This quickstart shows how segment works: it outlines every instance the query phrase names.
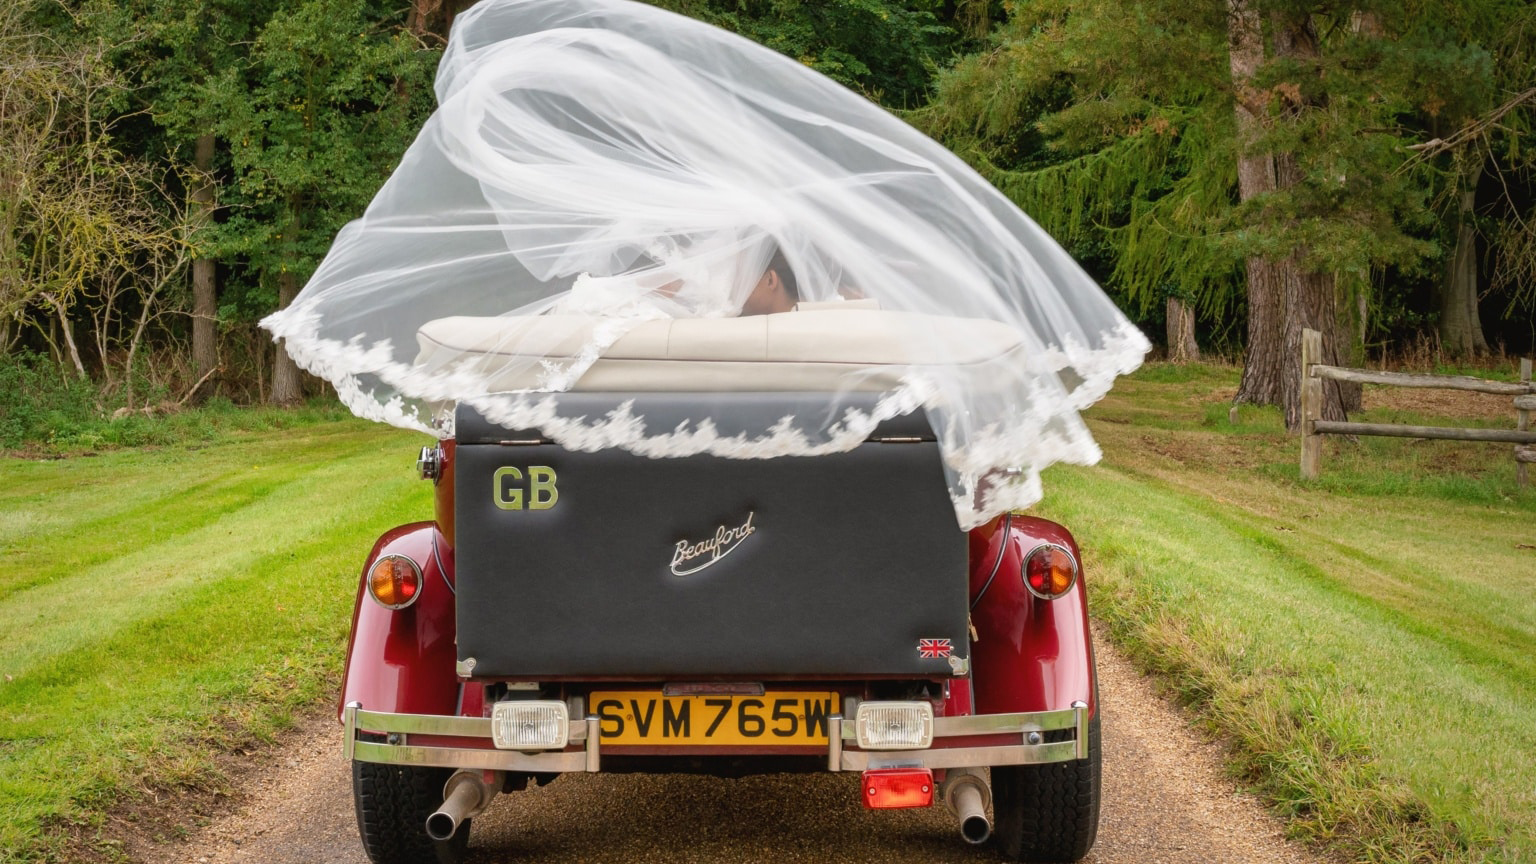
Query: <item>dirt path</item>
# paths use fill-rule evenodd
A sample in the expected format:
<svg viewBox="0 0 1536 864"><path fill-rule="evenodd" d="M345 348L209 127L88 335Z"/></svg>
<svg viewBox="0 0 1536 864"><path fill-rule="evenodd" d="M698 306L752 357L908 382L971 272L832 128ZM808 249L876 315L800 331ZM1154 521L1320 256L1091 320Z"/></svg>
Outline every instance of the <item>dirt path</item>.
<svg viewBox="0 0 1536 864"><path fill-rule="evenodd" d="M774 776L732 781L688 776L580 775L563 777L548 786L501 797L473 825L470 862L707 862L866 861L873 862L996 861L992 848L967 848L945 810L869 812L858 804L856 775ZM1182 716L1154 693L1150 685L1100 639L1101 693L1104 705L1104 799L1097 845L1087 860L1099 864L1174 864L1178 862L1321 864L1329 859L1285 841L1280 823L1221 775L1219 745L1201 741ZM128 845L134 859L152 864L368 864L355 834L348 767L340 756L339 729L329 716L311 720L282 749L265 754L241 783L235 807L178 841L157 842L142 838Z"/></svg>

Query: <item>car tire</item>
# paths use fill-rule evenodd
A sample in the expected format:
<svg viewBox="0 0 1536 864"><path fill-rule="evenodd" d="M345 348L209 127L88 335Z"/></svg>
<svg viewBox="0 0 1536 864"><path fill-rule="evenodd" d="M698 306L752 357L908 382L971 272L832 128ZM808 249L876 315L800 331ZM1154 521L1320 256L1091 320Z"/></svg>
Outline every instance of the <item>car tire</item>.
<svg viewBox="0 0 1536 864"><path fill-rule="evenodd" d="M1100 811L1101 761L1099 720L1096 715L1089 723L1087 759L1043 765L1017 766L994 766L991 771L994 812L994 837L1003 856L1009 860L1031 862L1075 862L1086 855L1095 841Z"/></svg>
<svg viewBox="0 0 1536 864"><path fill-rule="evenodd" d="M453 772L449 769L378 764L354 761L352 765L354 800L359 834L369 859L375 864L459 864L464 860L470 831L470 820L465 820L450 841L435 841L426 833L425 820L442 805L444 786Z"/></svg>

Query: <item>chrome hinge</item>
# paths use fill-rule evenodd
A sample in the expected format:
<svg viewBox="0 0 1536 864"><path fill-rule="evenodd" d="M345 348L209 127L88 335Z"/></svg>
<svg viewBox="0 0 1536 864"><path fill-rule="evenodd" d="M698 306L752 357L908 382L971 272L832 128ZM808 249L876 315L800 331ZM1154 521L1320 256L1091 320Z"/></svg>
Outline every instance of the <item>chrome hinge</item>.
<svg viewBox="0 0 1536 864"><path fill-rule="evenodd" d="M438 445L422 447L416 465L421 478L434 481L438 480L442 473L445 456L444 450Z"/></svg>
<svg viewBox="0 0 1536 864"><path fill-rule="evenodd" d="M953 675L959 677L968 675L970 670L970 664L968 658L951 655L948 660Z"/></svg>

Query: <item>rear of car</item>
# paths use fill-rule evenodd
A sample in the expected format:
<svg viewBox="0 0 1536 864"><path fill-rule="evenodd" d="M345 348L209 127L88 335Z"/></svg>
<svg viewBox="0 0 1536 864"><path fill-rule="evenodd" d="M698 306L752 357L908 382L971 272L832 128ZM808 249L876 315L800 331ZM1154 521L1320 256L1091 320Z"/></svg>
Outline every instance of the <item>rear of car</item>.
<svg viewBox="0 0 1536 864"><path fill-rule="evenodd" d="M1097 826L1099 753L1094 676L1078 550L1064 528L1042 520L1010 515L969 533L957 529L934 436L920 414L887 420L854 449L808 457L737 460L703 455L658 459L613 448L582 452L551 443L536 430L509 431L460 406L454 439L422 453L422 473L437 485L437 518L386 534L371 554L359 592L342 709L363 842L377 864L438 860L462 854L471 819L498 794L574 772L688 772L733 776L769 772L848 772L862 779L850 792L875 809L949 805L967 842L996 839L1008 858L1063 861L1087 854ZM773 417L805 417L816 396L789 392L566 394L558 410L573 417L641 415L651 427L728 438L738 432L727 419L699 431L688 417L738 418L741 429L771 427Z"/></svg>

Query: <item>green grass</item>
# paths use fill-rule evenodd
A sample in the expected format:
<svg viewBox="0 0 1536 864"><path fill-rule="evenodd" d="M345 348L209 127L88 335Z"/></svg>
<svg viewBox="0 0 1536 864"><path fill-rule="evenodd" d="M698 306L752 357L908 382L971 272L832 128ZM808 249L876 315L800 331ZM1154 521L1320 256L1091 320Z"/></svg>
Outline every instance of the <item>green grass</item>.
<svg viewBox="0 0 1536 864"><path fill-rule="evenodd" d="M213 755L220 749L272 734L296 708L333 697L360 562L380 530L430 514L430 488L413 478L411 454L420 437L357 421L324 421L300 411L281 419L286 431L245 434L216 428L211 446L119 451L85 459L0 461L0 743L0 861L36 860L61 854L62 826L90 837L106 812L147 788L218 782Z"/></svg>
<svg viewBox="0 0 1536 864"><path fill-rule="evenodd" d="M1051 468L1040 510L1072 527L1085 549L1094 610L1116 640L1233 743L1234 771L1286 814L1296 835L1324 842L1357 861L1536 862L1536 548L1536 497L1517 490L1507 445L1330 438L1320 481L1297 480L1298 440L1285 435L1275 409L1244 406L1228 421L1236 369L1155 365L1122 382L1088 417L1107 457L1098 468ZM61 826L110 857L114 830L105 815L145 799L147 788L218 786L215 753L272 735L292 714L333 700L358 566L380 530L430 513L429 486L414 479L409 463L420 437L334 416L318 406L294 413L213 411L161 421L151 440L197 442L47 461L0 460L0 791L0 862L50 860L62 853ZM1380 407L1355 418L1464 425L1455 419Z"/></svg>
<svg viewBox="0 0 1536 864"><path fill-rule="evenodd" d="M1100 467L1050 469L1041 511L1070 525L1085 548L1094 610L1143 666L1156 671L1234 745L1235 771L1280 807L1296 835L1323 841L1359 861L1536 861L1536 556L1536 510L1536 493L1517 490L1508 445L1329 439L1320 481L1298 481L1299 441L1285 435L1274 409L1242 408L1235 426L1226 419L1237 370L1170 371L1154 366L1119 386L1089 419L1107 455ZM1393 412L1376 409L1360 417L1388 421ZM1459 419L1414 417L1445 425L1467 425Z"/></svg>

